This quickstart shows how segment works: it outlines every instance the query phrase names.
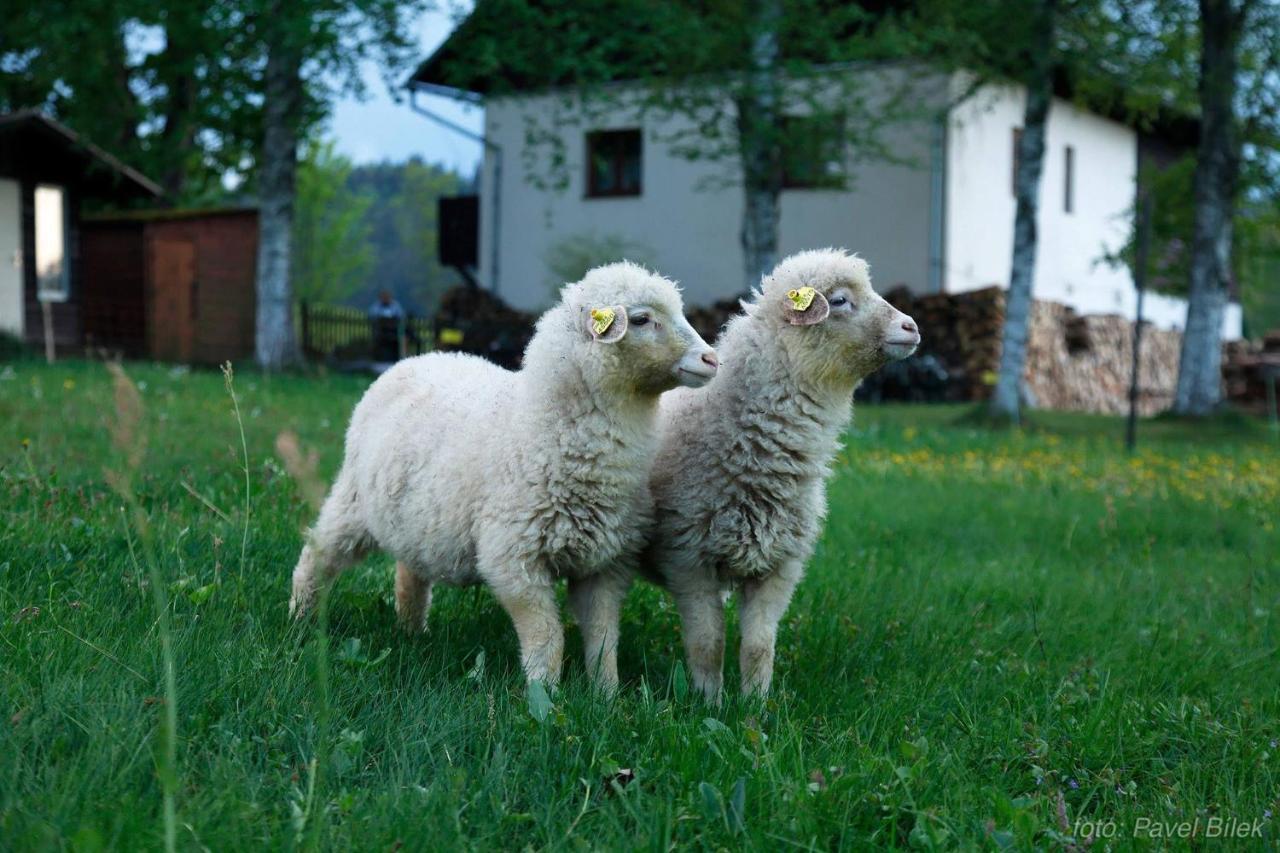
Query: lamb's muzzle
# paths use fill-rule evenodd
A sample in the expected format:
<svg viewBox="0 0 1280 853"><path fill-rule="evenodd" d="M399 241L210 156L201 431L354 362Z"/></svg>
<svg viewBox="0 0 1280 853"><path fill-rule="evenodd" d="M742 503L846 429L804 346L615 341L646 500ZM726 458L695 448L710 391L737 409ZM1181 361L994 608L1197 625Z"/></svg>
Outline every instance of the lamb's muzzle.
<svg viewBox="0 0 1280 853"><path fill-rule="evenodd" d="M886 356L897 361L906 358L913 354L921 342L921 337L917 325L911 317L895 309L893 318L889 323L882 349Z"/></svg>
<svg viewBox="0 0 1280 853"><path fill-rule="evenodd" d="M692 339L688 348L676 367L676 375L681 386L695 388L703 387L713 379L718 371L719 361L715 352L690 326L689 331Z"/></svg>

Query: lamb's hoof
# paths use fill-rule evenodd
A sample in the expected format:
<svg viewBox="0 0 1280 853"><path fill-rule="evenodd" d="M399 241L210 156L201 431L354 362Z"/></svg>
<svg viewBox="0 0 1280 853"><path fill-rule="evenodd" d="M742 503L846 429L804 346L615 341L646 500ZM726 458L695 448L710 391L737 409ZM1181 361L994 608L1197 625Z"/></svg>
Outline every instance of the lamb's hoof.
<svg viewBox="0 0 1280 853"><path fill-rule="evenodd" d="M397 614L397 625L400 631L407 636L414 637L425 636L428 632L426 617L408 617Z"/></svg>

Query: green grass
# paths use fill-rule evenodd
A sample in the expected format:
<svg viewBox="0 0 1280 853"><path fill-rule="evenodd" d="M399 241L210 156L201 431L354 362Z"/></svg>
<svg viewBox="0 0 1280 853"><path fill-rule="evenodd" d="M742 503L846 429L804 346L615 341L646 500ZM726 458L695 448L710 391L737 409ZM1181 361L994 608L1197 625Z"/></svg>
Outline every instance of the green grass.
<svg viewBox="0 0 1280 853"><path fill-rule="evenodd" d="M663 593L638 585L624 610L623 691L612 703L590 695L572 627L564 686L541 722L531 711L519 673L514 631L485 590L443 590L431 614L429 637L405 639L394 628L390 563L380 557L345 575L330 599L327 637L286 617L288 578L311 513L272 447L280 430L295 430L329 478L339 462L345 420L365 381L347 377L236 377L248 445L251 498L247 547L240 433L220 374L129 366L142 389L145 460L131 479L143 520L134 519L104 473L129 469L110 436L115 413L110 377L100 364L0 366L0 849L156 849L164 843L165 692L162 634L148 571L164 580L176 673L176 847L183 849L671 848L1064 847L1078 820L1114 822L1113 847L1127 848L1139 818L1168 822L1280 815L1280 531L1280 448L1263 424L1143 422L1139 456L1123 454L1119 419L1043 414L1024 432L988 432L957 424L960 408L862 407L831 482L828 527L781 631L775 692L764 706L734 699L715 710L686 695L676 615ZM1278 817L1244 847L1276 845Z"/></svg>

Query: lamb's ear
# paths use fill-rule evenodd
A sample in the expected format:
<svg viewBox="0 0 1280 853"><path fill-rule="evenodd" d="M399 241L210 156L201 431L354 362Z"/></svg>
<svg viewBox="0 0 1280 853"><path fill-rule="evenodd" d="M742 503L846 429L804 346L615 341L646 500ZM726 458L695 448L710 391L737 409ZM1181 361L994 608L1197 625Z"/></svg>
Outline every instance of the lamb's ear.
<svg viewBox="0 0 1280 853"><path fill-rule="evenodd" d="M625 306L612 306L592 307L586 315L586 322L588 330L593 340L605 343L614 343L623 338L628 328L628 318Z"/></svg>
<svg viewBox="0 0 1280 853"><path fill-rule="evenodd" d="M783 313L786 320L792 325L802 326L818 324L825 320L830 315L830 306L824 295L811 287L804 287L788 291L783 307Z"/></svg>

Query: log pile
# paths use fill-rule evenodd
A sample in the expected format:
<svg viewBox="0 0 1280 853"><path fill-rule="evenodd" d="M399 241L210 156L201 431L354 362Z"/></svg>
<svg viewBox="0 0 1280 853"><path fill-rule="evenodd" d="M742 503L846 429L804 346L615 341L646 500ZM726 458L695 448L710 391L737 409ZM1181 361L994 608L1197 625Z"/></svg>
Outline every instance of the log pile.
<svg viewBox="0 0 1280 853"><path fill-rule="evenodd" d="M1078 315L1065 304L1036 300L1030 317L1024 385L1035 405L1051 408L1116 414L1127 411L1132 354L1132 323L1117 315ZM915 295L905 288L892 289L885 297L892 304L914 317L922 332L921 354L935 356L952 376L949 399L975 401L989 399L998 370L1006 293L996 286L963 293ZM1175 388L1181 334L1147 327L1144 331L1143 351L1139 383L1139 411L1149 416L1169 406Z"/></svg>
<svg viewBox="0 0 1280 853"><path fill-rule="evenodd" d="M1127 411L1132 352L1132 323L1117 315L1078 315L1067 305L1036 300L1031 313L1024 384L1033 404L1045 408L1119 414ZM932 356L949 377L944 399L975 402L989 398L998 370L1005 301L1005 291L996 286L961 293L916 295L901 286L884 295L891 304L914 317L923 335L919 356ZM533 330L534 316L511 308L486 290L462 286L444 293L436 321L437 349L477 353L514 368ZM1266 405L1266 370L1280 371L1280 330L1273 330L1260 346L1237 341L1224 346L1224 390L1229 401L1245 409L1261 410ZM1153 415L1170 407L1176 384L1182 334L1148 327L1144 329L1139 382L1139 413ZM714 341L729 318L741 311L737 296L703 307L689 307L685 313L693 326L707 341Z"/></svg>
<svg viewBox="0 0 1280 853"><path fill-rule="evenodd" d="M724 326L731 317L741 312L740 299L748 298L745 294L740 297L733 297L719 301L709 306L686 306L685 314L690 323L703 339L712 343L719 335Z"/></svg>
<svg viewBox="0 0 1280 853"><path fill-rule="evenodd" d="M1266 412L1268 376L1275 377L1274 381L1280 386L1280 329L1274 329L1264 335L1261 345L1245 341L1231 342L1224 347L1223 361L1224 393L1229 402L1242 409L1258 413Z"/></svg>
<svg viewBox="0 0 1280 853"><path fill-rule="evenodd" d="M944 365L951 378L949 398L957 401L980 400L989 397L998 365L1005 298L1003 290L993 286L963 293L914 295L904 287L894 288L885 295L886 300L914 318L922 333L921 355L931 355Z"/></svg>
<svg viewBox="0 0 1280 853"><path fill-rule="evenodd" d="M508 369L518 369L526 346L533 333L535 316L512 308L488 290L463 284L442 294L440 308L435 320L435 348L439 351L455 351L480 355Z"/></svg>
<svg viewBox="0 0 1280 853"><path fill-rule="evenodd" d="M1037 406L1052 409L1118 414L1127 412L1133 353L1133 324L1119 315L1078 315L1069 307L1058 303L1035 301L1031 315L1024 381ZM1177 378L1181 333L1156 329L1147 324L1143 331L1137 400L1139 414L1147 416L1166 410L1171 405Z"/></svg>

